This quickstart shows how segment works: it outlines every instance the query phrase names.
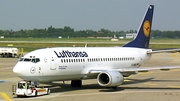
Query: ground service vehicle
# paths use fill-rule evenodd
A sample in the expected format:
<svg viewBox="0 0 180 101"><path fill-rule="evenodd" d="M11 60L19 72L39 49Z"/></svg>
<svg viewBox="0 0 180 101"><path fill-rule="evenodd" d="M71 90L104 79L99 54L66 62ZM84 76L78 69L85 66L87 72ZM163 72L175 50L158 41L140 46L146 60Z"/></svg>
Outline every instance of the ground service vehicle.
<svg viewBox="0 0 180 101"><path fill-rule="evenodd" d="M38 88L38 84L35 82L30 81L26 81L22 80L24 81L18 81L17 85L13 85L13 89L16 89L12 92L15 92L13 94L18 96L16 97L29 96L36 96L34 97L41 95L43 95L48 94L46 95L50 94L50 89L49 88L39 87Z"/></svg>
<svg viewBox="0 0 180 101"><path fill-rule="evenodd" d="M18 54L18 48L14 48L4 47L0 47L0 56L3 57L16 57Z"/></svg>

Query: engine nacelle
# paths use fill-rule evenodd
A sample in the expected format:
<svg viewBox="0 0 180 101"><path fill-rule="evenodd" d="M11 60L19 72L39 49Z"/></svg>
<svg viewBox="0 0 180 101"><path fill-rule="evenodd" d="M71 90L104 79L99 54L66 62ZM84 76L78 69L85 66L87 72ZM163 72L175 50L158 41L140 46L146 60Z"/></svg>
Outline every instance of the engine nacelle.
<svg viewBox="0 0 180 101"><path fill-rule="evenodd" d="M97 81L100 86L111 87L118 86L122 84L124 80L123 75L120 73L116 71L105 71L107 72L103 72L98 75L97 80Z"/></svg>

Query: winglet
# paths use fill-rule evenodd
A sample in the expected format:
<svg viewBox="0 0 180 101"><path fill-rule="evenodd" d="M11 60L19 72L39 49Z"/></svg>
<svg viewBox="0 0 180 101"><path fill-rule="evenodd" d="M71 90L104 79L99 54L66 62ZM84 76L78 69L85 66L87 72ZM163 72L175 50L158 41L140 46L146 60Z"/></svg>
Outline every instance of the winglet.
<svg viewBox="0 0 180 101"><path fill-rule="evenodd" d="M149 5L147 9L146 13L144 17L138 30L136 38L132 41L123 46L124 47L128 47L143 48L148 49L149 47L149 43L151 30L152 22L154 7L154 5Z"/></svg>

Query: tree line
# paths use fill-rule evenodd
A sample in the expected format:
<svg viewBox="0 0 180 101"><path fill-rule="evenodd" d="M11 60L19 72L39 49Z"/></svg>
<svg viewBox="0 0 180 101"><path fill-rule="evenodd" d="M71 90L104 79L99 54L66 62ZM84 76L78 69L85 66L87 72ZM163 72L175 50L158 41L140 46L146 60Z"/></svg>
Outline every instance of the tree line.
<svg viewBox="0 0 180 101"><path fill-rule="evenodd" d="M76 31L72 28L68 26L66 26L63 28L55 28L51 26L50 27L43 29L35 29L37 28L30 30L24 30L22 29L18 31L8 30L0 30L0 36L4 36L6 38L26 38L30 37L35 38L55 38L59 37L66 38L79 38L84 37L82 38L93 37L114 37L112 36L116 35L116 37L126 37L124 36L128 33L134 33L138 32L135 30L123 31L124 30L118 31L112 31L107 29L103 29L103 28L97 31L86 29L88 30L80 30ZM180 39L180 31L168 31L152 30L151 33L151 38L159 39L160 38L173 38Z"/></svg>

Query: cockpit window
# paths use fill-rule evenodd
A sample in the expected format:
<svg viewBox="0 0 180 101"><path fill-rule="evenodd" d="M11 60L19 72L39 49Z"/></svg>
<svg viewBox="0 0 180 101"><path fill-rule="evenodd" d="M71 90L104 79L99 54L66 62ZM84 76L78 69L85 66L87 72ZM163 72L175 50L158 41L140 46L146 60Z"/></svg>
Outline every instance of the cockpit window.
<svg viewBox="0 0 180 101"><path fill-rule="evenodd" d="M36 62L40 62L40 59L38 58L36 58Z"/></svg>
<svg viewBox="0 0 180 101"><path fill-rule="evenodd" d="M23 62L21 61L27 62L31 62L35 63L40 62L40 59L38 58L20 58L19 61Z"/></svg>
<svg viewBox="0 0 180 101"><path fill-rule="evenodd" d="M38 58L33 58L31 61L31 62L36 63L40 61L40 59Z"/></svg>
<svg viewBox="0 0 180 101"><path fill-rule="evenodd" d="M24 59L25 58L20 58L19 61L23 61Z"/></svg>
<svg viewBox="0 0 180 101"><path fill-rule="evenodd" d="M28 61L27 62L32 60L28 58L25 58L24 61Z"/></svg>
<svg viewBox="0 0 180 101"><path fill-rule="evenodd" d="M35 63L37 61L34 59L32 59L31 62Z"/></svg>

